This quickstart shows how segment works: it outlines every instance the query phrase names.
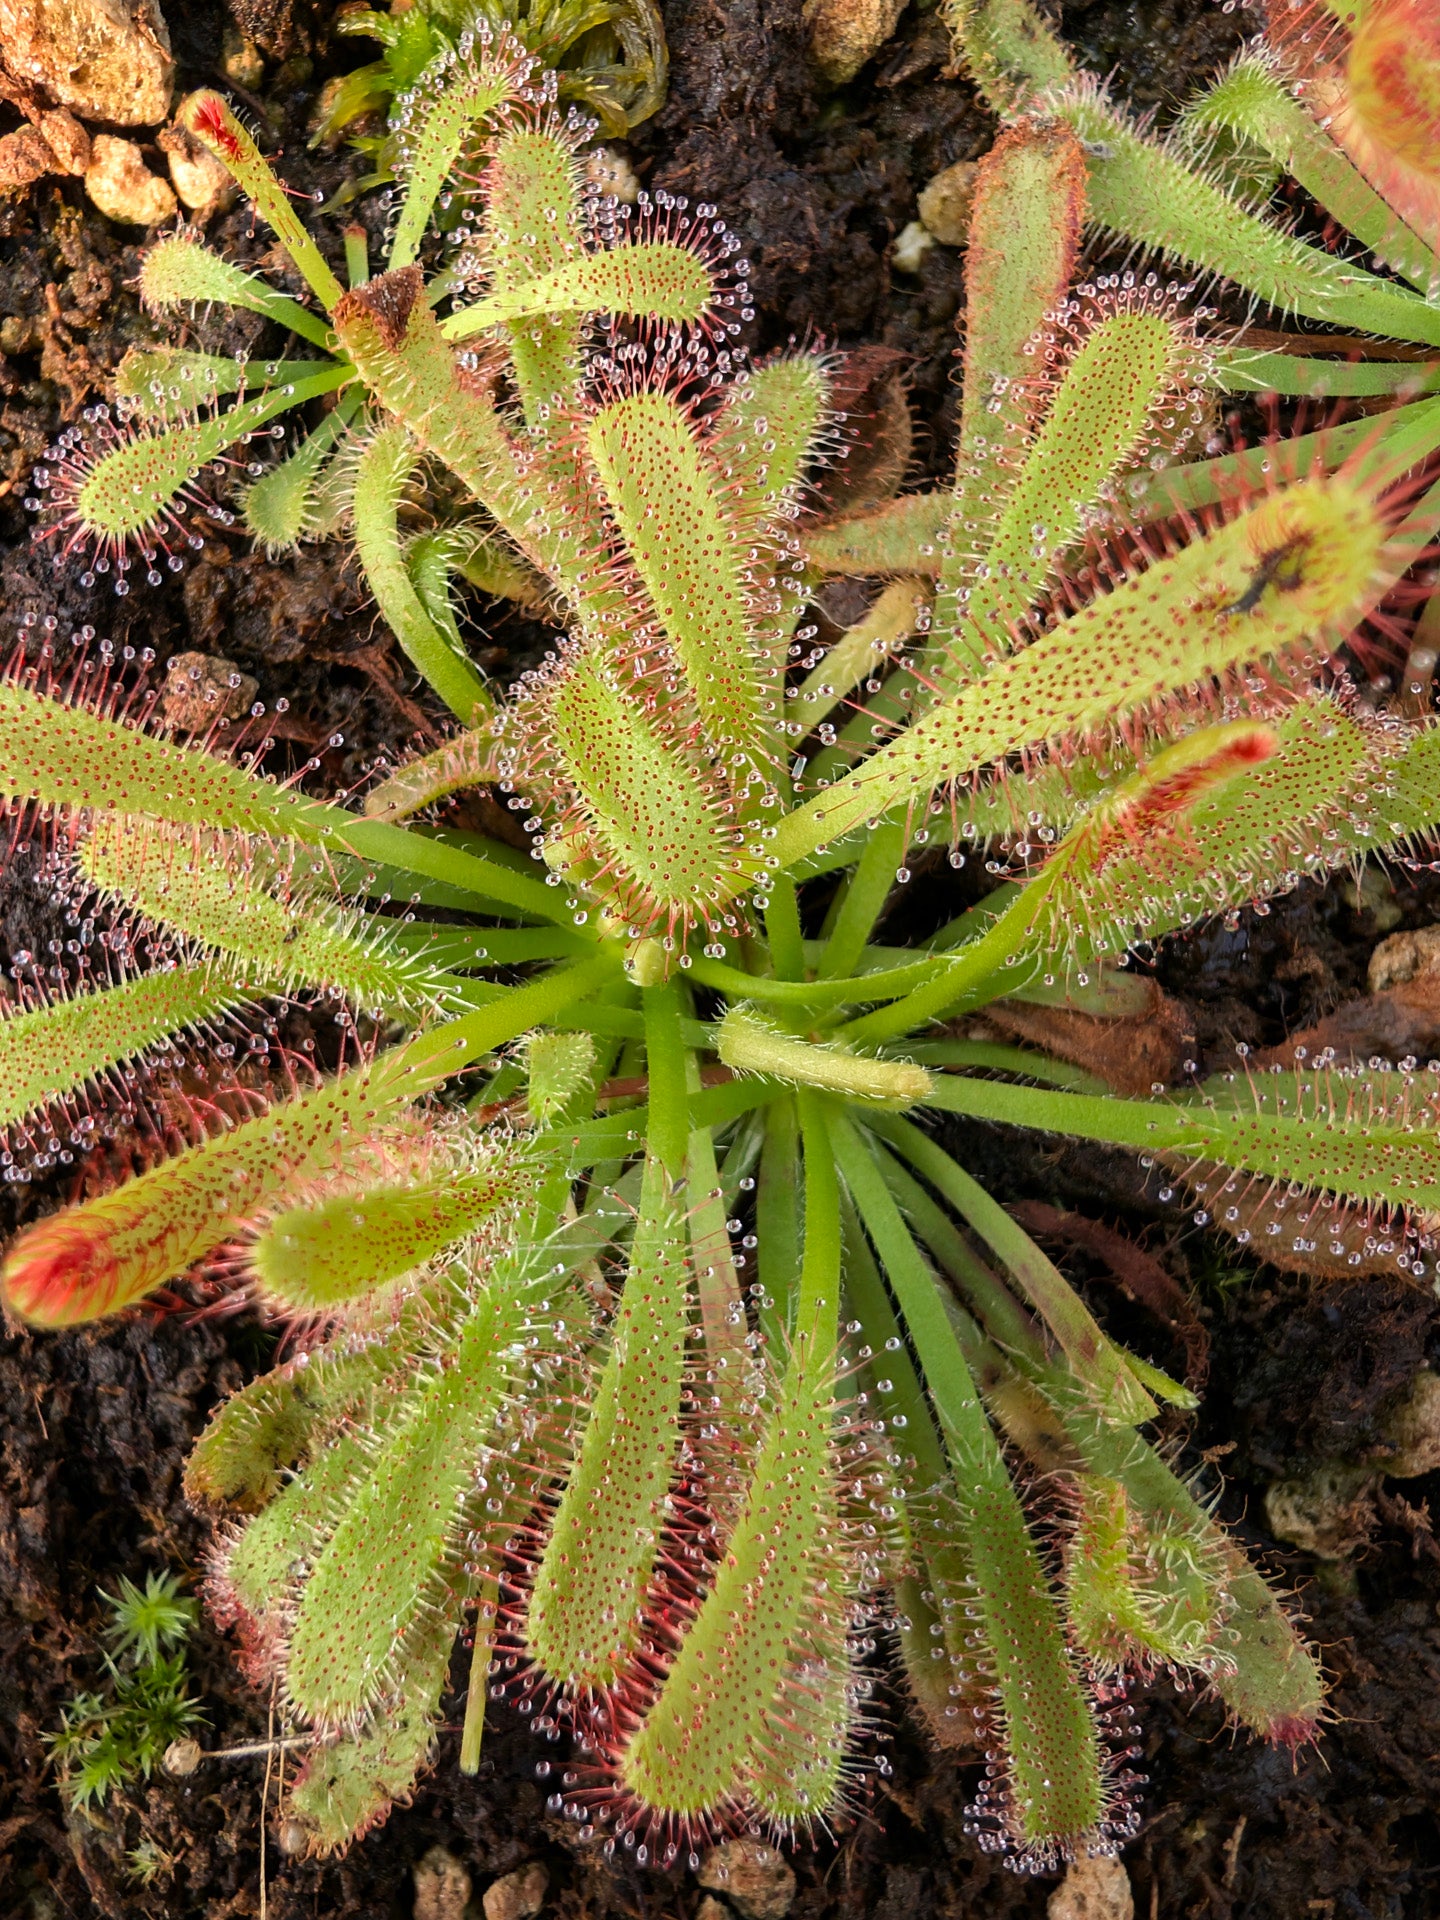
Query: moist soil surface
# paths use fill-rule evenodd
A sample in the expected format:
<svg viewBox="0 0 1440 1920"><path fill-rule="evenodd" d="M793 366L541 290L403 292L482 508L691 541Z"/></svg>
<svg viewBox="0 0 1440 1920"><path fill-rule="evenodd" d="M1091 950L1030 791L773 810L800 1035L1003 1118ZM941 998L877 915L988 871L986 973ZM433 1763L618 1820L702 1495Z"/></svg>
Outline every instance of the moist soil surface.
<svg viewBox="0 0 1440 1920"><path fill-rule="evenodd" d="M1125 1855L1138 1915L1155 1920L1401 1920L1440 1912L1440 1548L1430 1533L1428 1480L1382 1482L1341 1561L1285 1551L1264 1525L1264 1489L1336 1459L1383 1461L1385 1403L1440 1352L1440 1311L1429 1287L1390 1278L1321 1282L1260 1265L1203 1231L1125 1157L971 1127L954 1141L998 1195L1117 1226L1192 1295L1185 1343L1105 1283L1072 1218L1049 1239L1101 1311L1164 1366L1209 1369L1202 1411L1170 1440L1242 1539L1294 1593L1333 1678L1333 1717L1318 1748L1292 1756L1230 1732L1216 1703L1160 1684L1138 1694L1145 1753L1140 1835ZM705 1895L693 1877L609 1866L546 1812L538 1744L517 1719L492 1708L479 1777L459 1776L453 1724L411 1803L336 1863L287 1857L264 1760L239 1758L140 1783L90 1818L67 1813L45 1755L67 1701L101 1682L102 1587L162 1569L194 1574L208 1537L180 1492L186 1453L216 1401L268 1364L277 1335L246 1314L196 1319L177 1309L59 1337L11 1331L0 1342L0 1917L37 1920L74 1916L455 1916L463 1902L416 1896L415 1865L438 1846L464 1865L476 1900L496 1876L542 1861L555 1915L697 1916ZM668 103L629 147L643 181L716 203L743 239L753 268L756 350L811 337L853 351L857 389L903 374L914 424L908 479L940 474L952 448L963 255L938 246L907 276L890 259L920 189L942 166L983 153L995 128L965 82L947 71L946 39L933 13L907 11L890 45L843 91L819 89L808 70L798 0L671 0L664 8L674 68ZM182 581L120 601L32 550L23 502L30 467L55 431L99 399L125 345L151 336L134 296L136 230L109 226L66 181L0 197L0 647L9 648L29 613L157 652L218 655L255 679L281 754L319 757L331 787L353 781L377 755L436 740L442 720L378 622L342 546L271 561L213 521ZM1263 1050L1355 1001L1381 934L1433 922L1440 895L1430 875L1403 871L1311 889L1170 946L1157 959L1161 984L1183 1006L1200 1072L1230 1064L1237 1040ZM796 1918L1043 1915L1055 1882L1018 1878L978 1851L964 1824L979 1765L925 1749L881 1678L888 1775L874 1770L834 1839L794 1856ZM1062 11L1066 35L1139 106L1165 112L1239 43L1248 20L1208 0L1084 0ZM351 152L308 153L304 133L318 87L369 49L334 35L326 1L249 0L244 23L269 56L256 108L270 106L287 176L305 195L329 197L361 168ZM267 1705L241 1682L225 1639L203 1624L188 1645L208 1749L264 1739ZM43 951L62 931L17 857L0 880L0 960ZM225 17L206 0L169 13L186 87L211 81ZM479 604L472 647L492 670L533 655L544 635L513 615ZM954 911L957 882L942 864L915 877L906 909L934 925ZM210 238L247 263L268 249L242 210L211 223ZM274 351L258 320L197 326L203 346ZM62 1190L39 1183L7 1189L7 1227L55 1204ZM144 1843L161 1863L142 1883L127 1856ZM337 256L343 213L312 224ZM841 622L857 610L839 590L822 612ZM358 203L379 236L384 216L375 199Z"/></svg>

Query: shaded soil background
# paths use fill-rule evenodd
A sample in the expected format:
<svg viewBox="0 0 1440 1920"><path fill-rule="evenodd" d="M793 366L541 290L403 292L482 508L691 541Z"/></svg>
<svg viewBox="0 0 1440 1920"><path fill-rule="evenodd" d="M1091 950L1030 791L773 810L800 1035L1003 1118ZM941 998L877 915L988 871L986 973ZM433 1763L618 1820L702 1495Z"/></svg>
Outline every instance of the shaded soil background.
<svg viewBox="0 0 1440 1920"><path fill-rule="evenodd" d="M1141 1705L1149 1776L1142 1833L1127 1856L1139 1916L1215 1920L1414 1920L1440 1911L1440 1559L1428 1529L1426 1481L1393 1489L1388 1520L1342 1572L1278 1553L1258 1522L1264 1485L1324 1459L1373 1453L1385 1400L1440 1353L1440 1314L1431 1291L1378 1280L1317 1287L1244 1262L1155 1198L1126 1158L968 1128L957 1136L969 1161L1005 1200L1038 1199L1122 1224L1193 1289L1210 1343L1210 1386L1194 1428L1176 1437L1248 1544L1297 1589L1333 1676L1335 1720L1320 1750L1292 1759L1226 1733L1217 1707L1158 1686ZM192 1324L147 1316L64 1338L8 1334L0 1345L0 1916L248 1916L260 1913L261 1763L243 1760L141 1785L93 1822L67 1815L45 1766L43 1742L70 1696L99 1679L100 1586L160 1568L193 1570L206 1537L179 1492L184 1455L214 1403L267 1363L274 1336L246 1318ZM759 349L807 335L904 354L915 425L913 478L941 472L952 440L961 255L936 247L913 278L891 271L888 248L939 167L983 152L994 130L964 83L945 73L946 41L933 16L910 10L887 51L843 92L820 93L808 78L797 0L669 0L672 94L631 150L642 179L718 203L752 259ZM119 603L33 553L21 501L30 467L58 425L96 398L128 342L147 333L134 299L135 234L108 227L67 183L0 200L0 647L30 612L168 655L191 649L228 658L257 680L284 752L321 754L330 784L349 783L380 751L434 739L439 719L377 621L341 547L273 563L215 528L181 583ZM503 1714L492 1714L480 1778L459 1777L453 1727L413 1803L336 1864L288 1860L268 1835L269 1916L409 1916L414 1863L438 1842L465 1863L477 1886L529 1859L547 1863L555 1915L691 1918L703 1895L689 1877L612 1873L545 1815L535 1742ZM1274 1045L1362 988L1368 952L1383 930L1435 920L1434 882L1401 872L1368 891L1307 889L1232 930L1212 929L1166 951L1160 972L1193 1015L1202 1069L1227 1063L1235 1040ZM837 1842L797 1858L796 1920L1042 1915L1052 1883L1020 1881L980 1855L961 1829L976 1767L926 1752L893 1711L892 1777L877 1783ZM1209 0L1094 0L1062 9L1065 32L1140 105L1165 109L1236 46L1248 23ZM250 3L246 21L274 48L265 89L285 110L284 169L296 187L332 194L356 161L305 152L305 123L319 84L369 51L329 36L329 8ZM226 1644L205 1626L190 1655L214 1747L264 1737L265 1706L238 1681ZM60 936L17 868L0 877L0 961ZM207 0L170 13L186 87L210 80L225 16ZM488 613L474 649L492 668L536 646L522 621ZM269 248L238 211L210 231L237 259L259 261ZM204 346L275 346L244 316L199 330ZM148 1888L127 1873L125 1850L154 1840L174 1865ZM52 1200L9 1189L7 1226ZM1152 1323L1147 1348L1161 1364L1179 1364ZM338 256L340 218L315 229Z"/></svg>

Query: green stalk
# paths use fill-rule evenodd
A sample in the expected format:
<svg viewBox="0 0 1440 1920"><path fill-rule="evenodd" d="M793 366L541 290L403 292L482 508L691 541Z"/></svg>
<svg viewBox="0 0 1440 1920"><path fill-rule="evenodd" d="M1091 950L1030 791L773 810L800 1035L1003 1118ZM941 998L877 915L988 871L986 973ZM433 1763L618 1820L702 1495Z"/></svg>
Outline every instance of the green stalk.
<svg viewBox="0 0 1440 1920"><path fill-rule="evenodd" d="M350 222L343 231L347 283L351 289L364 284L370 277L368 249L368 236L365 228L357 222Z"/></svg>
<svg viewBox="0 0 1440 1920"><path fill-rule="evenodd" d="M686 1068L687 1057L681 1022L683 1011L678 980L672 980L642 990L648 1083L647 1139L650 1151L674 1183L684 1178L691 1132Z"/></svg>
<svg viewBox="0 0 1440 1920"><path fill-rule="evenodd" d="M765 903L766 931L776 977L781 981L800 982L805 979L804 945L799 916L797 891L793 880L788 875L776 875Z"/></svg>
<svg viewBox="0 0 1440 1920"><path fill-rule="evenodd" d="M1401 1120L1369 1121L1315 1113L1287 1117L1258 1110L1265 1083L1256 1085L1256 1107L1247 1112L1063 1093L956 1077L936 1079L927 1103L948 1112L1128 1147L1145 1154L1165 1153L1209 1161L1274 1180L1295 1182L1363 1200L1428 1210L1440 1207L1440 1174L1429 1133Z"/></svg>
<svg viewBox="0 0 1440 1920"><path fill-rule="evenodd" d="M906 833L903 820L887 819L867 838L859 862L849 880L817 972L819 980L834 980L852 973L896 883L897 870L904 864Z"/></svg>
<svg viewBox="0 0 1440 1920"><path fill-rule="evenodd" d="M417 461L417 449L407 430L398 424L379 428L370 438L356 466L353 502L353 521L356 544L372 594L411 662L467 728L477 726L492 716L495 707L485 683L469 659L430 619L404 562L397 512Z"/></svg>
<svg viewBox="0 0 1440 1920"><path fill-rule="evenodd" d="M1006 1823L1021 1854L1043 1862L1065 1856L1093 1833L1103 1816L1105 1803L1096 1726L1064 1637L1061 1618L966 1360L928 1270L915 1247L874 1159L844 1114L830 1113L830 1134L840 1171L884 1265L920 1358L952 1463L953 1484L976 1583L975 1603L994 1673L998 1729L1006 1750L1010 1789Z"/></svg>
<svg viewBox="0 0 1440 1920"><path fill-rule="evenodd" d="M812 1355L812 1364L824 1364L834 1352L838 1333L838 1307L842 1252L839 1181L827 1129L826 1110L822 1097L810 1088L797 1089L796 1102L804 1160L804 1241L794 1324L797 1351Z"/></svg>
<svg viewBox="0 0 1440 1920"><path fill-rule="evenodd" d="M396 923L389 940L401 952L428 960L436 969L459 970L517 965L537 960L582 956L593 948L594 943L580 929L570 932L557 928L532 929L503 927L465 928L420 921Z"/></svg>
<svg viewBox="0 0 1440 1920"><path fill-rule="evenodd" d="M462 521L410 536L406 546L406 565L432 618L442 618L436 607L448 604L448 578L453 572L491 598L510 599L529 612L540 613L550 605L549 583L518 559L506 543L481 531L475 524Z"/></svg>
<svg viewBox="0 0 1440 1920"><path fill-rule="evenodd" d="M745 1325L741 1289L731 1250L726 1208L711 1130L697 1126L689 1134L686 1174L689 1202L689 1231L697 1300L709 1364L715 1376L715 1390L728 1424L734 1425L735 1404L743 1387ZM699 1070L693 1054L686 1052L687 1086L692 1099L700 1090Z"/></svg>
<svg viewBox="0 0 1440 1920"><path fill-rule="evenodd" d="M1006 1266L1048 1327L1103 1419L1113 1424L1133 1427L1155 1417L1157 1406L1128 1364L1127 1357L1103 1332L1066 1279L996 1201L929 1138L902 1120L891 1125L880 1119L873 1129L889 1142L939 1190ZM909 1182L902 1176L894 1180L888 1155L878 1156L882 1170L898 1195L909 1193Z"/></svg>
<svg viewBox="0 0 1440 1920"><path fill-rule="evenodd" d="M500 864L497 860L449 845L428 835L347 814L338 809L324 808L310 843L342 848L365 860L373 860L446 883L467 894L559 924L569 930L573 927L573 913L555 891Z"/></svg>
<svg viewBox="0 0 1440 1920"><path fill-rule="evenodd" d="M643 1147L648 1116L645 1105L639 1104L580 1125L572 1125L539 1142L544 1148L562 1148L567 1166L576 1178L601 1161L627 1159ZM693 1124L718 1129L776 1100L775 1088L756 1081L734 1080L703 1089L692 1102Z"/></svg>
<svg viewBox="0 0 1440 1920"><path fill-rule="evenodd" d="M415 1038L396 1056L397 1064L422 1076L434 1073L433 1085L531 1029L552 1023L557 1016L599 988L613 982L621 970L618 954L607 952L569 967L552 969L528 984L508 990L503 999Z"/></svg>
<svg viewBox="0 0 1440 1920"><path fill-rule="evenodd" d="M762 1291L760 1322L769 1352L779 1354L793 1319L795 1283L800 1264L800 1212L801 1204L799 1119L794 1096L788 1092L772 1099L764 1114L764 1131L756 1190L757 1275Z"/></svg>
<svg viewBox="0 0 1440 1920"><path fill-rule="evenodd" d="M926 1024L1020 989L1040 970L1038 957L1019 958L1048 898L1049 886L1044 875L1028 884L985 932L958 950L945 970L932 975L899 1000L856 1019L837 1030L837 1039L865 1047L892 1040Z"/></svg>
<svg viewBox="0 0 1440 1920"><path fill-rule="evenodd" d="M920 1064L1004 1073L1024 1077L1065 1091L1105 1096L1111 1091L1101 1077L1037 1052L1000 1043L943 1039L930 1041L906 1039L904 1055Z"/></svg>
<svg viewBox="0 0 1440 1920"><path fill-rule="evenodd" d="M949 963L945 955L920 958L904 966L838 979L794 980L754 974L696 955L689 970L691 979L725 994L729 999L744 998L802 1012L889 999L906 993Z"/></svg>
<svg viewBox="0 0 1440 1920"><path fill-rule="evenodd" d="M1265 392L1312 397L1382 397L1403 394L1409 397L1434 390L1440 383L1440 369L1435 362L1396 361L1354 363L1337 359L1325 360L1284 352L1259 351L1242 347L1218 350L1213 357L1215 379L1222 392Z"/></svg>
<svg viewBox="0 0 1440 1920"><path fill-rule="evenodd" d="M287 194L245 128L218 93L205 89L187 97L180 117L184 128L219 158L272 230L307 284L325 309L332 312L343 290L298 217Z"/></svg>
<svg viewBox="0 0 1440 1920"><path fill-rule="evenodd" d="M498 1573L487 1567L477 1582L473 1639L459 1757L460 1772L472 1777L478 1773L482 1749L488 1676L500 1601Z"/></svg>
<svg viewBox="0 0 1440 1920"><path fill-rule="evenodd" d="M1257 489L1302 478L1317 468L1331 471L1353 460L1356 474L1389 485L1428 458L1440 445L1440 401L1425 398L1394 409L1380 420L1362 418L1237 453L1165 470L1148 479L1129 495L1129 510L1140 522L1206 506L1228 497L1247 497Z"/></svg>
<svg viewBox="0 0 1440 1920"><path fill-rule="evenodd" d="M590 1004L557 1017L556 1023L567 1030L583 1030L594 1034L633 1040L643 1039L645 1035L644 1014L635 1009ZM680 1021L680 1034L683 1046L709 1048L713 1046L714 1036L713 1028L687 1018Z"/></svg>
<svg viewBox="0 0 1440 1920"><path fill-rule="evenodd" d="M886 1181L919 1243L923 1244L950 1280L959 1287L1007 1353L1019 1354L1039 1363L1046 1361L1047 1351L1033 1318L1022 1309L992 1270L979 1258L952 1219L892 1155L886 1154L881 1162ZM982 1389L985 1383L968 1346L966 1351ZM956 1323L964 1345L964 1328Z"/></svg>
<svg viewBox="0 0 1440 1920"><path fill-rule="evenodd" d="M948 1468L924 1388L902 1340L900 1328L852 1201L842 1193L841 1216L845 1247L845 1294L876 1357L866 1367L867 1388L908 1455L904 1506L918 1564L895 1587L901 1653L916 1702L941 1745L961 1744L975 1736L975 1709L984 1703L973 1651L968 1644L973 1572L964 1543L951 1521Z"/></svg>
<svg viewBox="0 0 1440 1920"><path fill-rule="evenodd" d="M268 359L256 361L163 346L128 349L115 374L115 398L142 420L172 425L186 418L200 404L259 388L272 389L313 376L318 367L313 359ZM180 242L194 254L198 251L192 243Z"/></svg>
<svg viewBox="0 0 1440 1920"><path fill-rule="evenodd" d="M887 1384L872 1387L889 1421L899 1414L896 1430L903 1435L902 1450L908 1455L916 1485L933 1491L947 1478L948 1470L929 1400L901 1338L901 1331L850 1194L841 1192L840 1213L845 1251L845 1298L862 1324L865 1340L878 1357L870 1365L871 1376L884 1375Z"/></svg>

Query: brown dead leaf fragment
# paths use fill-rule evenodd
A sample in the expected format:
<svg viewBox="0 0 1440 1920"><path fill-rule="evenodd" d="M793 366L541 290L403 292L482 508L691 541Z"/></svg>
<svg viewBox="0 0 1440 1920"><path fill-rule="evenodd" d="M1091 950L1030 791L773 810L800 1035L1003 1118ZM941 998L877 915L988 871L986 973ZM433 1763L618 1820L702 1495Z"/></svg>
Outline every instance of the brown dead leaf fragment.
<svg viewBox="0 0 1440 1920"><path fill-rule="evenodd" d="M1395 987L1346 1002L1311 1026L1299 1030L1280 1045L1255 1052L1250 1058L1256 1071L1275 1066L1287 1069L1313 1062L1327 1050L1340 1065L1368 1061L1372 1056L1396 1062L1410 1055L1422 1062L1440 1056L1440 982L1432 978L1427 991L1420 982Z"/></svg>
<svg viewBox="0 0 1440 1920"><path fill-rule="evenodd" d="M1418 1560L1423 1555L1440 1564L1440 1545L1434 1537L1432 1520L1426 1500L1413 1505L1401 1495L1387 1491L1382 1487L1376 1491L1376 1505L1379 1515L1387 1524L1401 1528L1410 1534L1412 1558Z"/></svg>
<svg viewBox="0 0 1440 1920"><path fill-rule="evenodd" d="M1377 1057L1395 1062L1409 1056L1424 1062L1440 1056L1440 927L1401 931L1381 941L1371 953L1368 971L1369 994L1347 1000L1319 1021L1295 1033L1282 1044L1256 1053L1252 1061L1257 1070L1277 1066L1287 1069L1314 1060L1327 1050L1340 1064Z"/></svg>
<svg viewBox="0 0 1440 1920"><path fill-rule="evenodd" d="M831 404L842 417L847 454L820 475L816 484L820 514L826 518L853 514L892 500L898 493L911 463L913 443L912 421L903 378L910 356L890 347L873 344L843 354L832 382Z"/></svg>
<svg viewBox="0 0 1440 1920"><path fill-rule="evenodd" d="M1198 1392L1203 1388L1209 1369L1209 1337L1187 1293L1151 1254L1123 1234L1101 1222L1075 1212L1063 1212L1040 1202L1025 1200L1011 1205L1009 1211L1025 1230L1038 1238L1056 1240L1078 1247L1096 1256L1125 1295L1145 1308L1169 1330L1185 1349L1185 1383Z"/></svg>
<svg viewBox="0 0 1440 1920"><path fill-rule="evenodd" d="M1166 996L1154 981L1143 978L1144 1010L1118 1017L1098 1017L1066 1005L1050 1006L1012 1000L997 1001L985 1009L985 1020L1006 1033L1104 1079L1117 1092L1130 1097L1148 1097L1156 1085L1168 1085L1178 1079L1195 1043L1190 1017L1181 1003Z"/></svg>

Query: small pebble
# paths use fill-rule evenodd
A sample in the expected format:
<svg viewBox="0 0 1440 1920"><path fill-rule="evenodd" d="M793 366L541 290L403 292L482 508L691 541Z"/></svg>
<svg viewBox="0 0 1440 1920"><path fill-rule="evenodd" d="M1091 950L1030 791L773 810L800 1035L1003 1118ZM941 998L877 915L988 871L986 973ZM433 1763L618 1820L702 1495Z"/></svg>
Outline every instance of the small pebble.
<svg viewBox="0 0 1440 1920"><path fill-rule="evenodd" d="M908 0L804 0L800 15L808 34L811 56L823 77L834 85L842 85L852 79L873 55L888 42Z"/></svg>
<svg viewBox="0 0 1440 1920"><path fill-rule="evenodd" d="M1414 1478L1436 1471L1440 1466L1440 1374L1424 1368L1414 1376L1403 1393L1390 1407L1385 1416L1383 1433L1396 1452L1384 1464L1384 1473L1391 1478Z"/></svg>
<svg viewBox="0 0 1440 1920"><path fill-rule="evenodd" d="M1376 1520L1373 1499L1374 1471L1362 1465L1337 1461L1321 1461L1296 1479L1275 1481L1267 1487L1264 1498L1265 1518L1276 1537L1323 1560L1342 1561L1363 1547Z"/></svg>
<svg viewBox="0 0 1440 1920"><path fill-rule="evenodd" d="M414 1884L413 1920L464 1920L472 1889L471 1876L461 1861L439 1844L432 1847L412 1869Z"/></svg>
<svg viewBox="0 0 1440 1920"><path fill-rule="evenodd" d="M137 145L117 137L103 134L93 137L91 161L83 177L86 194L101 213L120 223L144 227L159 225L174 217L178 209L176 197L169 183L149 171Z"/></svg>
<svg viewBox="0 0 1440 1920"><path fill-rule="evenodd" d="M1379 993L1397 985L1407 985L1430 974L1440 985L1440 927L1431 926L1397 933L1381 941L1372 951L1369 962L1367 983L1371 993Z"/></svg>
<svg viewBox="0 0 1440 1920"><path fill-rule="evenodd" d="M937 245L934 237L918 219L907 224L895 239L891 251L891 262L896 271L909 275L919 274L926 255Z"/></svg>
<svg viewBox="0 0 1440 1920"><path fill-rule="evenodd" d="M11 314L0 320L0 351L10 356L42 350L45 344L46 334L44 327L35 316L21 316Z"/></svg>
<svg viewBox="0 0 1440 1920"><path fill-rule="evenodd" d="M200 1743L192 1738L182 1738L171 1743L165 1751L162 1764L166 1772L176 1777L185 1777L195 1773L203 1756Z"/></svg>
<svg viewBox="0 0 1440 1920"><path fill-rule="evenodd" d="M542 1910L549 1887L549 1873L541 1862L532 1862L496 1879L483 1893L482 1902L485 1920L530 1920Z"/></svg>
<svg viewBox="0 0 1440 1920"><path fill-rule="evenodd" d="M168 31L156 0L0 0L0 40L9 71L86 119L127 127L151 127L166 119L175 70Z"/></svg>
<svg viewBox="0 0 1440 1920"><path fill-rule="evenodd" d="M622 204L634 205L640 196L641 184L628 155L617 148L598 146L584 157L588 179L602 196L613 197Z"/></svg>
<svg viewBox="0 0 1440 1920"><path fill-rule="evenodd" d="M934 239L947 246L963 248L967 243L978 165L972 161L958 161L935 176L918 195L918 209L921 223Z"/></svg>
<svg viewBox="0 0 1440 1920"><path fill-rule="evenodd" d="M74 176L84 176L92 156L92 137L74 114L62 107L40 113L38 117L38 126L61 171Z"/></svg>
<svg viewBox="0 0 1440 1920"><path fill-rule="evenodd" d="M701 1886L722 1895L742 1920L783 1920L795 1898L797 1879L780 1850L763 1842L745 1838L724 1843L705 1854L696 1876Z"/></svg>
<svg viewBox="0 0 1440 1920"><path fill-rule="evenodd" d="M227 24L222 39L221 66L226 78L235 85L254 93L263 83L265 74L264 59L255 43L235 26Z"/></svg>
<svg viewBox="0 0 1440 1920"><path fill-rule="evenodd" d="M232 717L248 710L257 695L257 682L250 676L241 674L234 661L193 651L172 655L166 666L166 677L161 696L161 713L166 723L182 733L202 733L218 719Z"/></svg>
<svg viewBox="0 0 1440 1920"><path fill-rule="evenodd" d="M1061 1883L1050 1895L1047 1907L1048 1920L1134 1920L1134 1901L1128 1876L1122 1861L1112 1856L1082 1856L1070 1864Z"/></svg>
<svg viewBox="0 0 1440 1920"><path fill-rule="evenodd" d="M0 190L21 190L47 174L59 170L54 153L41 133L34 127L26 125L0 137Z"/></svg>

